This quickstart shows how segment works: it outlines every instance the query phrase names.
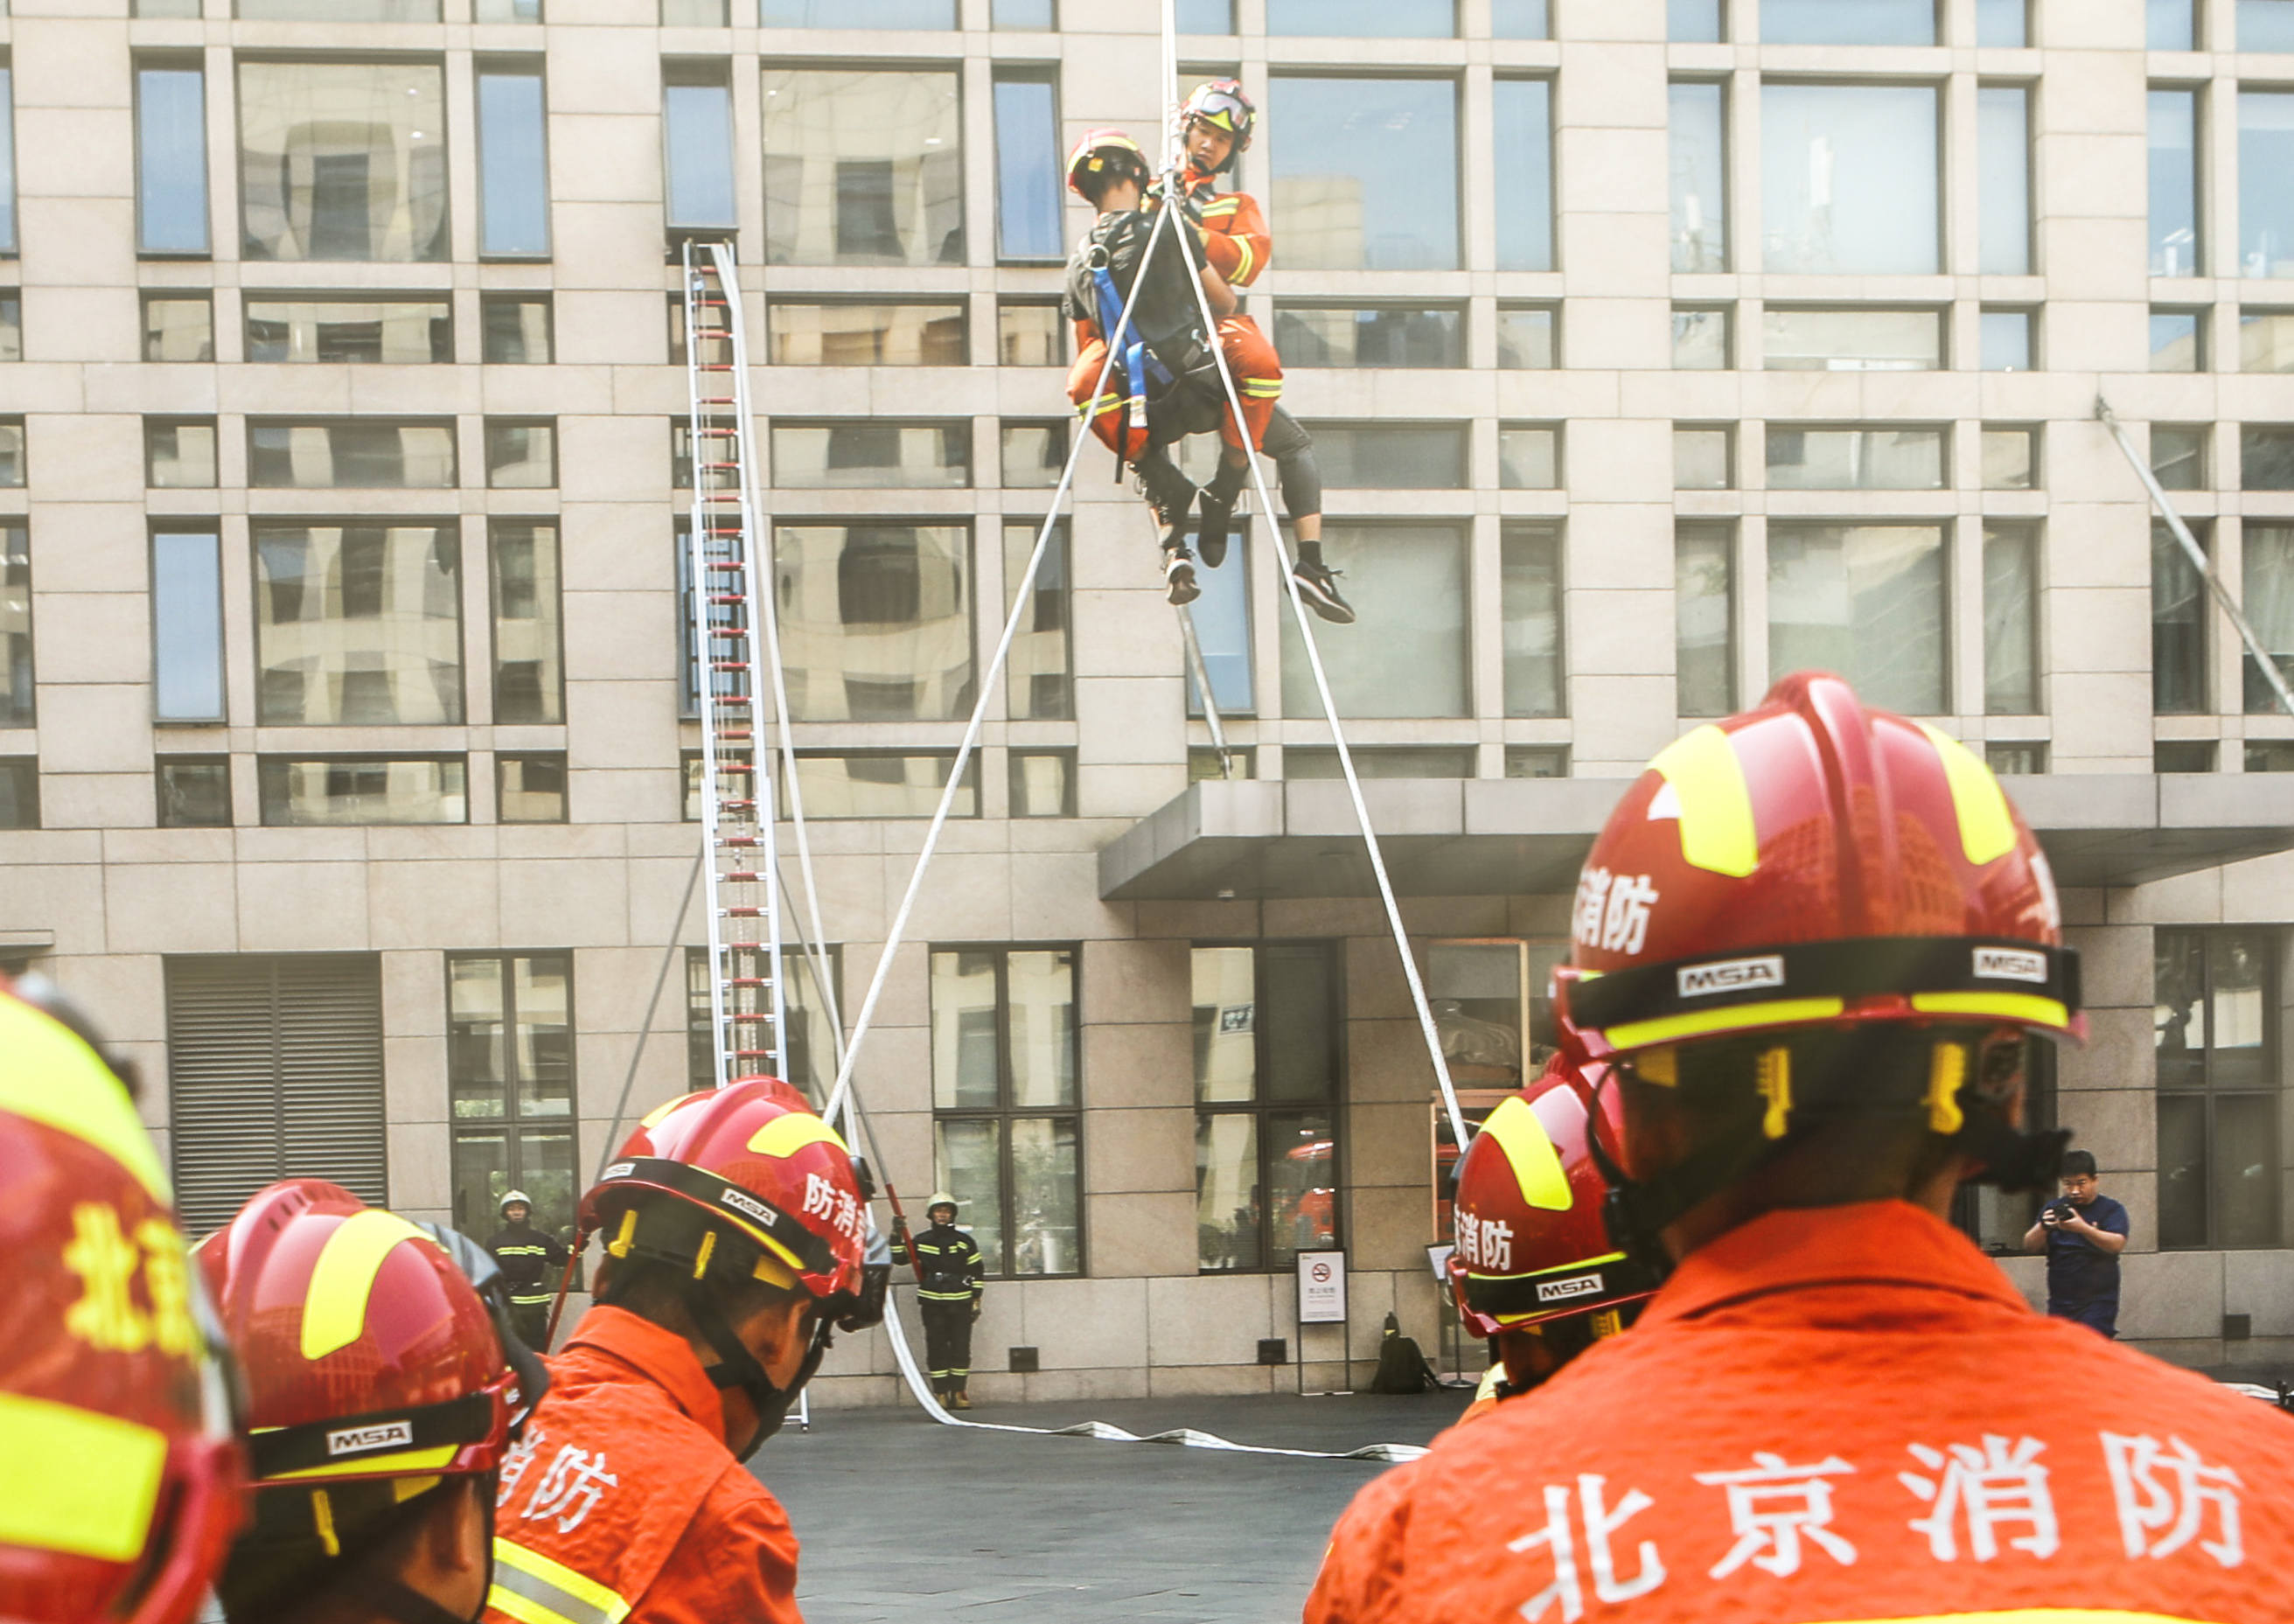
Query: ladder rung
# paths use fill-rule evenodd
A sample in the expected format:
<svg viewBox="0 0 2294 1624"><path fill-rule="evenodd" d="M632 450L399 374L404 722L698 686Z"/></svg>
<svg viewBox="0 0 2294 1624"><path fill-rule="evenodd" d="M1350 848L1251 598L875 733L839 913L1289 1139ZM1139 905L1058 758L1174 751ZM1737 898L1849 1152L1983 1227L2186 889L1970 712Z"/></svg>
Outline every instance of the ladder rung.
<svg viewBox="0 0 2294 1624"><path fill-rule="evenodd" d="M725 872L718 875L719 881L728 883L755 883L761 880L761 874L755 871L736 871Z"/></svg>
<svg viewBox="0 0 2294 1624"><path fill-rule="evenodd" d="M733 835L720 837L718 843L720 847L741 848L752 848L760 844L759 837L752 835Z"/></svg>
<svg viewBox="0 0 2294 1624"><path fill-rule="evenodd" d="M770 985L769 978L759 977L742 977L722 980L720 985L728 990L744 987L761 987Z"/></svg>
<svg viewBox="0 0 2294 1624"><path fill-rule="evenodd" d="M765 910L757 906L734 906L719 909L720 916L727 918L760 918L764 916Z"/></svg>

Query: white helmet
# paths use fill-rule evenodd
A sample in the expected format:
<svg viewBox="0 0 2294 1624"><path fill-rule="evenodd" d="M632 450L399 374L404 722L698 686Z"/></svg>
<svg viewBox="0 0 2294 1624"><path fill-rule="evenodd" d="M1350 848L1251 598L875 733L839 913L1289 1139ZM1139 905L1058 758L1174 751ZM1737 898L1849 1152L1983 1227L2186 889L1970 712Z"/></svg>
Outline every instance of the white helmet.
<svg viewBox="0 0 2294 1624"><path fill-rule="evenodd" d="M533 1205L531 1198L522 1190L514 1189L505 1193L498 1204L498 1212L505 1213L511 1205L525 1205L532 1212Z"/></svg>
<svg viewBox="0 0 2294 1624"><path fill-rule="evenodd" d="M940 1191L933 1194L927 1202L924 1209L927 1218L940 1206L948 1206L952 1212L960 1209L960 1203L950 1193Z"/></svg>

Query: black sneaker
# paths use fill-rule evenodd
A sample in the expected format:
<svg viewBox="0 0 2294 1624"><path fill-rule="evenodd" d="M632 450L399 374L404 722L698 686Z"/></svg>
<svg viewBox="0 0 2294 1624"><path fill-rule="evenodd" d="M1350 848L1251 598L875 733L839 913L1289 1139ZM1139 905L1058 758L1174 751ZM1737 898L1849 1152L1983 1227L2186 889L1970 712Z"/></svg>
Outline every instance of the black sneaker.
<svg viewBox="0 0 2294 1624"><path fill-rule="evenodd" d="M1233 513L1241 494L1240 488L1224 493L1215 483L1201 489L1198 509L1195 539L1196 549L1205 567L1216 569L1222 564L1227 554L1233 522Z"/></svg>
<svg viewBox="0 0 2294 1624"><path fill-rule="evenodd" d="M1336 582L1337 572L1321 563L1301 560L1293 567L1292 575L1306 604L1321 619L1340 625L1354 623L1356 613L1338 592Z"/></svg>
<svg viewBox="0 0 2294 1624"><path fill-rule="evenodd" d="M1164 573L1167 584L1167 601L1174 606L1183 606L1200 597L1193 558L1184 547L1167 550L1165 554Z"/></svg>

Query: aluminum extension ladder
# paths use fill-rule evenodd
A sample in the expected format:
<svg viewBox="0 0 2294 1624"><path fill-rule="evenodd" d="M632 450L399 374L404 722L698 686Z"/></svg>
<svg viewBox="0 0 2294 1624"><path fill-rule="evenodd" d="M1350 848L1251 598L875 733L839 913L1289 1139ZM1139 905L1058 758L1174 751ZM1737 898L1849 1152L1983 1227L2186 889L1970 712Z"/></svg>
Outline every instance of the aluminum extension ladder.
<svg viewBox="0 0 2294 1624"><path fill-rule="evenodd" d="M773 775L758 708L765 674L758 630L762 593L770 593L771 548L761 532L744 329L733 250L730 244L687 240L682 250L693 487L689 548L694 648L703 733L701 816L706 856L709 970L716 1087L752 1076L784 1076L785 1025Z"/></svg>

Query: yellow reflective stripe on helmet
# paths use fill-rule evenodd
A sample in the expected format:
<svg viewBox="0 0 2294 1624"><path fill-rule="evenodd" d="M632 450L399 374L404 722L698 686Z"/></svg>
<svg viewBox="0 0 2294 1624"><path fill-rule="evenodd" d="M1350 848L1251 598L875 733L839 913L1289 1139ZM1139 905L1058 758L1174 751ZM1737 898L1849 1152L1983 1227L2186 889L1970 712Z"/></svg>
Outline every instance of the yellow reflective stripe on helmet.
<svg viewBox="0 0 2294 1624"><path fill-rule="evenodd" d="M370 1295L386 1256L400 1243L410 1239L436 1246L430 1236L397 1214L379 1209L368 1209L346 1219L329 1237L314 1265L304 1306L299 1350L305 1360L316 1360L355 1341L362 1334Z"/></svg>
<svg viewBox="0 0 2294 1624"><path fill-rule="evenodd" d="M1844 1010L1844 1001L1836 996L1772 1001L1661 1018L1608 1027L1602 1035L1616 1049L1628 1050L1754 1027L1826 1019L1837 1017Z"/></svg>
<svg viewBox="0 0 2294 1624"><path fill-rule="evenodd" d="M1969 863L1985 865L2013 850L2018 842L2013 819L2006 797L1989 767L1958 741L1926 724L1919 726L1936 748L1943 767L1956 816L1963 851Z"/></svg>
<svg viewBox="0 0 2294 1624"><path fill-rule="evenodd" d="M1683 858L1691 865L1739 879L1753 873L1758 863L1758 841L1749 788L1743 768L1726 734L1718 726L1707 724L1691 730L1658 754L1648 766L1664 778L1672 793Z"/></svg>
<svg viewBox="0 0 2294 1624"><path fill-rule="evenodd" d="M748 1149L764 1155L785 1158L809 1145L826 1142L842 1151L847 1150L844 1141L823 1119L808 1112L791 1111L764 1125L749 1140Z"/></svg>
<svg viewBox="0 0 2294 1624"><path fill-rule="evenodd" d="M435 1472L450 1465L462 1445L453 1444L367 1457L359 1459L280 1473L261 1481L266 1484L351 1476L387 1476Z"/></svg>
<svg viewBox="0 0 2294 1624"><path fill-rule="evenodd" d="M1572 1204L1569 1184L1558 1151L1532 1106L1517 1095L1503 1100L1485 1122L1483 1131L1493 1137L1506 1155L1525 1199L1533 1207L1558 1212L1568 1211Z"/></svg>
<svg viewBox="0 0 2294 1624"><path fill-rule="evenodd" d="M91 1144L125 1167L159 1203L173 1205L169 1181L126 1090L84 1041L55 1020L13 997L0 997L0 1053L8 1056L8 1065L0 1068L0 1111L14 1114Z"/></svg>
<svg viewBox="0 0 2294 1624"><path fill-rule="evenodd" d="M92 1410L12 1393L0 1393L0 1544L120 1563L133 1561L144 1550L169 1447L157 1429Z"/></svg>
<svg viewBox="0 0 2294 1624"><path fill-rule="evenodd" d="M649 1129L689 1100L700 1096L696 1093L689 1093L669 1100L641 1118L641 1126Z"/></svg>
<svg viewBox="0 0 2294 1624"><path fill-rule="evenodd" d="M630 1612L630 1604L611 1589L565 1566L499 1535L493 1540L495 1571L488 1605L527 1624L617 1624Z"/></svg>
<svg viewBox="0 0 2294 1624"><path fill-rule="evenodd" d="M2034 995L1996 992L1913 994L1910 1000L1916 1012L1933 1014L1994 1017L2005 1020L2068 1029L2070 1016L2062 1003Z"/></svg>

